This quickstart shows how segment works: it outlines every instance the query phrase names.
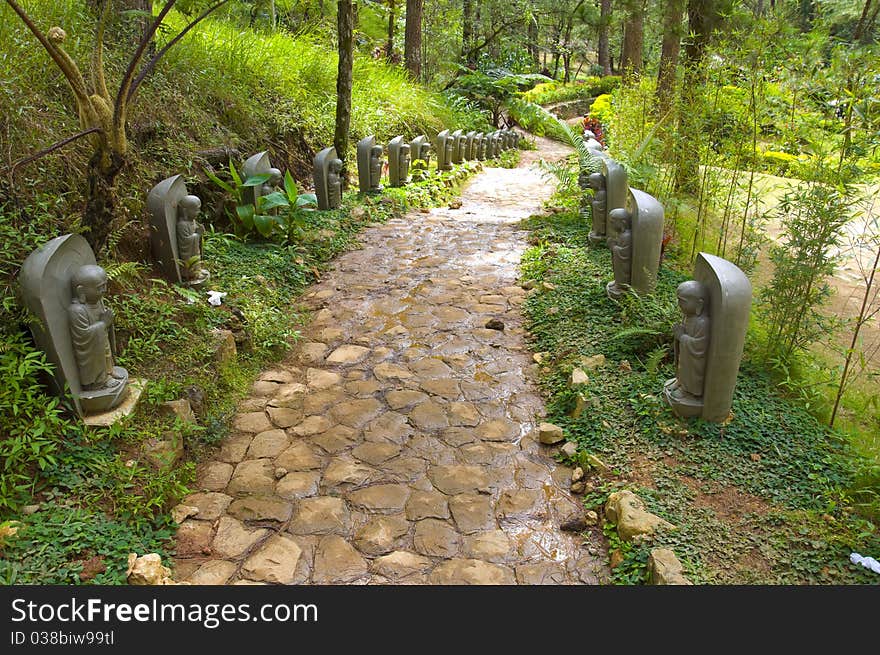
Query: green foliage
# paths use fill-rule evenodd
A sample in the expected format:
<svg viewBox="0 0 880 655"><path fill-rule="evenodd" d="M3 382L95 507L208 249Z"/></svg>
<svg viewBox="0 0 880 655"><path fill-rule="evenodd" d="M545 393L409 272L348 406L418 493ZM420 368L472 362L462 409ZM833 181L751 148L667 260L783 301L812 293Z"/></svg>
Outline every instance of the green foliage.
<svg viewBox="0 0 880 655"><path fill-rule="evenodd" d="M602 95L610 93L620 82L620 76L607 76L603 77L592 76L567 84L554 81L542 83L521 94L522 98L528 102L543 105L553 104L570 100L595 98Z"/></svg>
<svg viewBox="0 0 880 655"><path fill-rule="evenodd" d="M693 582L731 584L870 583L870 573L849 563L849 552L875 552L880 546L877 527L854 513L871 495L860 495L866 465L837 434L826 429L798 400L779 393L764 366L746 359L741 367L733 404L733 420L726 424L677 419L659 396L664 382L674 375L669 348L673 323L681 318L674 303L676 285L685 278L663 266L653 296L625 298L620 304L610 301L603 290L611 271L608 251L589 247L587 227L573 210L528 220L532 246L522 255L521 278L551 282L555 288L531 293L524 306L534 351L547 353L541 366L541 385L548 398L548 420L564 428L568 439L578 444L579 454L595 453L616 472L584 499L587 506L600 512L607 495L623 485L622 475L641 484L628 483L646 502L649 509L678 527L640 545L623 544L608 526L605 531L611 549L620 549L624 561L611 572L616 583L639 584L645 582L647 555L654 546L673 548ZM577 419L571 416L575 395L567 383L571 369L587 357L602 353L607 365L589 371L590 383L584 393L588 408Z"/></svg>
<svg viewBox="0 0 880 655"><path fill-rule="evenodd" d="M521 98L513 97L508 101L508 112L515 121L526 130L538 136L544 136L564 142L565 137L560 128L560 120L538 104L531 103Z"/></svg>
<svg viewBox="0 0 880 655"><path fill-rule="evenodd" d="M484 71L478 70L472 71L461 66L462 73L456 80L452 91L470 99L489 114L491 125L498 127L503 110L508 108L516 93L532 86L536 80L546 80L546 77L539 75L514 74L504 69L495 69Z"/></svg>

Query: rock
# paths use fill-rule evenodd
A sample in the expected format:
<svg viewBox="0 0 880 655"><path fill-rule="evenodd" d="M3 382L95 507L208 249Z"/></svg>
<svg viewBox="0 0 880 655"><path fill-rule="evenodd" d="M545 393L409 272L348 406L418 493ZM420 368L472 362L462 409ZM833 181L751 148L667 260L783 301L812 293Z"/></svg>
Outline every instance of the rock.
<svg viewBox="0 0 880 655"><path fill-rule="evenodd" d="M21 511L22 515L27 516L32 515L36 513L40 510L41 506L38 504L31 504L23 506Z"/></svg>
<svg viewBox="0 0 880 655"><path fill-rule="evenodd" d="M560 523L560 529L564 531L573 532L583 532L588 526L588 525L583 516L574 516L568 518Z"/></svg>
<svg viewBox="0 0 880 655"><path fill-rule="evenodd" d="M274 429L257 434L252 441L247 452L248 459L269 458L273 458L277 456L288 447L290 443L290 439L282 429Z"/></svg>
<svg viewBox="0 0 880 655"><path fill-rule="evenodd" d="M495 527L491 498L477 494L460 494L450 497L449 502L449 507L459 531L465 534L473 533L478 531Z"/></svg>
<svg viewBox="0 0 880 655"><path fill-rule="evenodd" d="M390 459L400 454L402 448L398 445L393 443L379 442L368 442L357 447L352 450L352 455L358 459L374 466L378 466Z"/></svg>
<svg viewBox="0 0 880 655"><path fill-rule="evenodd" d="M561 454L568 458L572 458L576 456L577 452L577 445L573 442L567 442L562 446L560 450Z"/></svg>
<svg viewBox="0 0 880 655"><path fill-rule="evenodd" d="M350 526L351 520L350 514L345 502L340 498L329 496L305 498L300 501L295 515L288 530L295 534L315 534L346 533Z"/></svg>
<svg viewBox="0 0 880 655"><path fill-rule="evenodd" d="M306 372L306 378L307 384L311 389L322 390L330 388L340 384L343 378L337 373L315 368L308 368Z"/></svg>
<svg viewBox="0 0 880 655"><path fill-rule="evenodd" d="M235 359L237 355L237 349L234 335L231 330L219 329L211 329L210 334L211 342L208 349L213 353L212 357L218 364L225 364Z"/></svg>
<svg viewBox="0 0 880 655"><path fill-rule="evenodd" d="M349 427L357 429L362 427L381 414L384 410L382 403L373 398L367 398L348 401L337 404L331 409L331 413L338 422Z"/></svg>
<svg viewBox="0 0 880 655"><path fill-rule="evenodd" d="M588 510L585 514L585 523L589 526L594 526L598 524L599 520L598 514L592 510Z"/></svg>
<svg viewBox="0 0 880 655"><path fill-rule="evenodd" d="M218 458L224 462L229 463L236 464L242 461L253 438L253 434L237 434L229 437L223 440Z"/></svg>
<svg viewBox="0 0 880 655"><path fill-rule="evenodd" d="M236 571L237 567L235 563L224 560L212 560L205 563L189 576L188 580L191 584L200 585L225 585Z"/></svg>
<svg viewBox="0 0 880 655"><path fill-rule="evenodd" d="M449 404L449 419L450 425L458 427L466 426L467 427L477 427L480 423L482 418L476 406L468 402L455 401Z"/></svg>
<svg viewBox="0 0 880 655"><path fill-rule="evenodd" d="M426 519L416 523L414 535L414 548L418 553L428 556L448 558L456 555L462 544L461 535L445 522L434 519Z"/></svg>
<svg viewBox="0 0 880 655"><path fill-rule="evenodd" d="M449 421L444 406L432 401L428 401L418 405L410 411L409 418L413 425L418 428L425 430L441 429L449 426Z"/></svg>
<svg viewBox="0 0 880 655"><path fill-rule="evenodd" d="M448 208L451 209L460 209L462 206L462 201L460 200L454 200L449 203Z"/></svg>
<svg viewBox="0 0 880 655"><path fill-rule="evenodd" d="M196 385L191 385L185 388L184 393L194 414L199 418L204 418L206 415L206 398L204 390L200 387Z"/></svg>
<svg viewBox="0 0 880 655"><path fill-rule="evenodd" d="M299 471L293 472L283 473L275 489L275 494L282 498L288 499L301 498L313 495L317 493L318 485L321 475L319 471ZM276 477L278 477L280 472L286 472L286 469L276 469Z"/></svg>
<svg viewBox="0 0 880 655"><path fill-rule="evenodd" d="M587 374L582 369L576 368L572 371L569 382L572 387L589 383L589 378Z"/></svg>
<svg viewBox="0 0 880 655"><path fill-rule="evenodd" d="M135 552L128 555L128 567L126 575L128 584L146 586L176 584L172 579L170 569L162 565L161 556L157 553L151 553L139 557Z"/></svg>
<svg viewBox="0 0 880 655"><path fill-rule="evenodd" d="M413 373L403 367L389 363L382 363L373 368L373 373L377 379L381 381L396 380L405 380L413 378Z"/></svg>
<svg viewBox="0 0 880 655"><path fill-rule="evenodd" d="M525 280L520 285L522 289L526 290L530 290L536 288L539 283L535 280Z"/></svg>
<svg viewBox="0 0 880 655"><path fill-rule="evenodd" d="M501 494L496 505L496 516L501 519L522 518L542 518L546 516L546 506L544 490L516 489L508 489Z"/></svg>
<svg viewBox="0 0 880 655"><path fill-rule="evenodd" d="M543 291L552 291L556 289L556 285L553 284L548 282L542 282L539 288Z"/></svg>
<svg viewBox="0 0 880 655"><path fill-rule="evenodd" d="M233 421L233 428L241 432L258 433L273 429L274 427L269 419L263 411L251 412L237 414Z"/></svg>
<svg viewBox="0 0 880 655"><path fill-rule="evenodd" d="M373 560L372 569L376 574L395 580L399 580L426 574L433 567L433 562L429 559L407 551L396 551Z"/></svg>
<svg viewBox="0 0 880 655"><path fill-rule="evenodd" d="M323 361L328 349L326 344L319 342L308 342L302 344L299 349L299 358L303 364L307 364L320 365Z"/></svg>
<svg viewBox="0 0 880 655"><path fill-rule="evenodd" d="M479 426L475 431L476 436L483 441L490 441L494 442L505 441L514 441L521 435L520 424L514 422L507 419L494 419Z"/></svg>
<svg viewBox="0 0 880 655"><path fill-rule="evenodd" d="M270 496L249 496L235 501L228 507L228 513L243 521L256 520L269 520L284 523L289 519L292 512L292 503L284 499Z"/></svg>
<svg viewBox="0 0 880 655"><path fill-rule="evenodd" d="M488 486L488 476L482 467L471 465L453 465L451 466L434 466L429 469L428 477L436 488L443 493L451 495L470 492L476 492Z"/></svg>
<svg viewBox="0 0 880 655"><path fill-rule="evenodd" d="M276 480L280 480L285 477L288 473L287 469L281 467L277 467L274 472L274 476Z"/></svg>
<svg viewBox="0 0 880 655"><path fill-rule="evenodd" d="M652 535L658 528L675 529L673 525L661 518L647 511L642 500L630 490L621 490L610 495L605 506L605 516L612 523L616 523L619 536L625 541L631 541L635 538L642 535Z"/></svg>
<svg viewBox="0 0 880 655"><path fill-rule="evenodd" d="M551 445L558 443L565 440L565 436L562 428L553 424L545 422L539 423L538 430L539 440L542 444Z"/></svg>
<svg viewBox="0 0 880 655"><path fill-rule="evenodd" d="M199 513L199 508L191 505L180 504L171 509L171 516L173 521L178 524L182 523L186 519L190 517L195 516Z"/></svg>
<svg viewBox="0 0 880 655"><path fill-rule="evenodd" d="M225 462L215 461L211 461L204 464L200 469L197 478L197 484L198 488L210 491L220 491L225 489L232 475L234 468L231 464Z"/></svg>
<svg viewBox="0 0 880 655"><path fill-rule="evenodd" d="M251 579L265 582L281 584L291 584L295 578L296 569L303 549L291 538L282 534L276 534L268 539L262 547L245 561L242 570L245 575Z"/></svg>
<svg viewBox="0 0 880 655"><path fill-rule="evenodd" d="M398 410L410 408L429 399L427 394L417 391L410 391L388 391L385 395L386 404L393 410Z"/></svg>
<svg viewBox="0 0 880 655"><path fill-rule="evenodd" d="M584 479L585 475L584 470L580 467L576 467L572 472L571 479L571 483L575 483L579 482Z"/></svg>
<svg viewBox="0 0 880 655"><path fill-rule="evenodd" d="M589 357L585 356L580 359L580 362L583 368L587 370L593 370L601 367L605 365L606 361L604 354L597 354Z"/></svg>
<svg viewBox="0 0 880 655"><path fill-rule="evenodd" d="M266 410L272 423L279 428L288 428L295 425L301 421L303 417L301 409L295 408L274 406L270 405Z"/></svg>
<svg viewBox="0 0 880 655"><path fill-rule="evenodd" d="M609 568L613 569L620 565L623 561L624 557L622 552L617 548L609 553Z"/></svg>
<svg viewBox="0 0 880 655"><path fill-rule="evenodd" d="M242 522L230 516L222 516L219 521L216 534L212 543L212 548L215 555L230 559L237 559L248 551L268 534L268 530L264 529L249 530Z"/></svg>
<svg viewBox="0 0 880 655"><path fill-rule="evenodd" d="M581 417L583 413L588 407L588 402L586 398L581 394L577 394L575 400L575 405L570 412L569 416L576 419Z"/></svg>
<svg viewBox="0 0 880 655"><path fill-rule="evenodd" d="M505 325L500 319L494 318L486 322L485 327L487 329L501 331L505 330Z"/></svg>
<svg viewBox="0 0 880 655"><path fill-rule="evenodd" d="M631 372L632 368L628 360L622 360L619 365L619 370L623 372Z"/></svg>
<svg viewBox="0 0 880 655"><path fill-rule="evenodd" d="M261 459L245 460L236 465L233 475L226 489L227 493L233 496L245 494L271 494L275 487L274 467L271 460L267 458Z"/></svg>
<svg viewBox="0 0 880 655"><path fill-rule="evenodd" d="M693 583L684 576L682 566L680 562L671 550L664 548L656 548L651 550L648 562L648 566L650 583L656 585L692 585Z"/></svg>
<svg viewBox="0 0 880 655"><path fill-rule="evenodd" d="M555 585L564 584L566 579L566 573L564 568L560 563L549 561L521 565L516 567L516 578L519 584L524 585Z"/></svg>
<svg viewBox="0 0 880 655"><path fill-rule="evenodd" d="M368 571L366 562L351 545L342 538L336 535L330 535L323 538L319 543L316 551L313 578L314 584L344 584L353 582L365 576Z"/></svg>
<svg viewBox="0 0 880 655"><path fill-rule="evenodd" d="M272 382L280 384L292 383L295 379L292 370L284 370L274 369L272 370L267 370L260 374L258 380L263 381ZM300 373L300 369L292 369L298 374Z"/></svg>
<svg viewBox="0 0 880 655"><path fill-rule="evenodd" d="M376 471L372 468L356 462L333 458L324 473L323 480L324 487L331 488L343 485L361 486L369 482Z"/></svg>
<svg viewBox="0 0 880 655"><path fill-rule="evenodd" d="M301 437L317 435L327 431L334 426L325 416L315 416L308 417L292 428L294 434Z"/></svg>
<svg viewBox="0 0 880 655"><path fill-rule="evenodd" d="M465 547L465 552L468 557L493 562L500 562L506 559L511 551L511 543L509 538L503 530L497 529L472 535L466 538Z"/></svg>
<svg viewBox="0 0 880 655"><path fill-rule="evenodd" d="M159 411L162 415L179 419L183 424L192 424L196 423L196 417L188 399L179 399L162 403L159 408Z"/></svg>
<svg viewBox="0 0 880 655"><path fill-rule="evenodd" d="M473 559L453 559L440 563L429 578L429 583L437 585L512 585L516 582L513 572L505 567Z"/></svg>
<svg viewBox="0 0 880 655"><path fill-rule="evenodd" d="M450 517L447 498L444 494L434 491L427 491L415 490L411 494L405 506L405 510L407 518L412 521L418 521L427 518L445 519Z"/></svg>
<svg viewBox="0 0 880 655"><path fill-rule="evenodd" d="M205 493L196 493L188 495L183 501L185 505L193 507L197 510L196 514L200 520L213 521L219 518L226 510L233 500L231 496L222 493L212 492Z"/></svg>
<svg viewBox="0 0 880 655"><path fill-rule="evenodd" d="M163 433L163 439L154 438L150 438L144 441L142 445L142 451L145 458L151 465L158 469L170 469L183 459L184 453L184 447L183 438L169 431Z"/></svg>
<svg viewBox="0 0 880 655"><path fill-rule="evenodd" d="M316 453L314 448L303 442L298 442L291 445L279 455L274 461L275 466L291 471L307 471L321 468L324 462L322 458Z"/></svg>
<svg viewBox="0 0 880 655"><path fill-rule="evenodd" d="M587 454L586 459L590 466L597 471L601 473L606 474L611 472L611 467L606 464L596 456L593 454Z"/></svg>
<svg viewBox="0 0 880 655"><path fill-rule="evenodd" d="M404 485L390 484L382 484L369 487L349 493L347 497L350 502L362 509L371 512L402 512L410 493L410 489Z"/></svg>
<svg viewBox="0 0 880 655"><path fill-rule="evenodd" d="M360 528L355 534L355 543L360 550L369 555L382 555L394 550L396 541L408 533L409 524L402 516L380 516L372 520Z"/></svg>
<svg viewBox="0 0 880 655"><path fill-rule="evenodd" d="M362 346L348 344L339 347L333 351L326 361L331 364L348 365L356 364L364 360L370 352L370 349Z"/></svg>
<svg viewBox="0 0 880 655"><path fill-rule="evenodd" d="M572 483L570 486L570 492L577 495L585 493L586 489L586 483L582 482Z"/></svg>

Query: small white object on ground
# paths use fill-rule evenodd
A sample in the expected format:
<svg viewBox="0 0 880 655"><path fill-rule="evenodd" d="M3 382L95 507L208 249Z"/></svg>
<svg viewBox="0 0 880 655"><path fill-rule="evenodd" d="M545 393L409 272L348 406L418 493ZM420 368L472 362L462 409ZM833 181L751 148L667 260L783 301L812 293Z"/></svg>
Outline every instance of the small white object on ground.
<svg viewBox="0 0 880 655"><path fill-rule="evenodd" d="M208 296L208 302L213 306L220 306L222 302L222 298L223 298L228 294L225 292L211 291L207 291Z"/></svg>
<svg viewBox="0 0 880 655"><path fill-rule="evenodd" d="M864 557L858 553L852 552L849 559L855 564L860 564L876 573L880 573L880 563L872 557Z"/></svg>

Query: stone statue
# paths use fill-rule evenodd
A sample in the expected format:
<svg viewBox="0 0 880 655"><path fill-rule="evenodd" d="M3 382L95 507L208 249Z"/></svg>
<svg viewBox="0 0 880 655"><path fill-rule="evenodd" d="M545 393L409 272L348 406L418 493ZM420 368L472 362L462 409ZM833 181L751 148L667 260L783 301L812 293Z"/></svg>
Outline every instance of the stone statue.
<svg viewBox="0 0 880 655"><path fill-rule="evenodd" d="M464 154L463 158L467 160L472 160L476 159L475 146L475 139L477 132L475 131L469 131L466 135L464 150Z"/></svg>
<svg viewBox="0 0 880 655"><path fill-rule="evenodd" d="M210 277L202 262L202 242L205 229L196 219L201 207L201 200L188 192L182 175L175 175L164 180L152 188L147 197L147 206L150 217L150 238L153 257L165 277L175 283L196 287L203 285Z"/></svg>
<svg viewBox="0 0 880 655"><path fill-rule="evenodd" d="M338 157L335 147L331 146L318 152L313 159L313 175L319 210L337 209L341 204L342 190L342 182L341 178L342 162Z"/></svg>
<svg viewBox="0 0 880 655"><path fill-rule="evenodd" d="M53 385L57 393L62 394L69 390L78 413L83 416L106 412L120 405L127 397L129 390L128 371L114 364L115 336L112 311L104 305L103 299L107 288L106 272L96 264L93 252L83 237L71 234L57 237L32 253L24 262L19 278L24 302L34 319L31 328L35 341L53 365Z"/></svg>
<svg viewBox="0 0 880 655"><path fill-rule="evenodd" d="M597 172L588 175L587 182L589 187L593 192L593 197L591 201L592 226L589 238L592 244L596 244L605 242L607 238L606 231L607 192L605 186L605 176Z"/></svg>
<svg viewBox="0 0 880 655"><path fill-rule="evenodd" d="M677 289L678 303L684 318L673 329L676 377L665 382L663 390L664 399L679 417L700 417L707 421L722 422L728 419L748 325L751 301L751 284L743 272L731 262L707 253L699 253L694 268L694 279L681 283Z"/></svg>
<svg viewBox="0 0 880 655"><path fill-rule="evenodd" d="M612 263L614 278L606 287L606 291L609 297L616 299L628 290L631 278L632 264L632 240L631 213L626 208L619 208L609 212L609 217L615 228L615 235L608 238L608 245L612 253Z"/></svg>
<svg viewBox="0 0 880 655"><path fill-rule="evenodd" d="M608 244L612 251L612 260L614 272L614 280L605 287L610 298L618 298L623 293L631 289L640 294L652 293L656 285L663 236L664 216L663 207L653 196L636 189L629 189L628 199L624 207L612 209L608 206L607 217Z"/></svg>
<svg viewBox="0 0 880 655"><path fill-rule="evenodd" d="M384 162L383 156L384 150L382 146L376 143L374 135L370 135L361 140L357 146L357 157L360 193L376 193L382 191L381 179Z"/></svg>
<svg viewBox="0 0 880 655"><path fill-rule="evenodd" d="M451 170L451 161L450 157L451 153L451 140L449 130L444 130L439 132L436 138L436 144L435 148L437 155L437 171Z"/></svg>
<svg viewBox="0 0 880 655"><path fill-rule="evenodd" d="M280 170L272 166L267 151L263 151L252 156L246 160L242 168L242 177L245 182L257 176L268 176L265 180L257 184L246 186L243 190L243 199L245 204L252 204L257 210L259 206L259 198L273 192L282 182L282 175Z"/></svg>
<svg viewBox="0 0 880 655"><path fill-rule="evenodd" d="M178 248L179 265L180 275L184 283L190 286L201 286L210 276L208 272L202 269L201 264L202 240L205 230L203 226L195 220L201 208L201 201L199 197L194 195L186 195L178 204L178 211L176 229L176 237Z"/></svg>
<svg viewBox="0 0 880 655"><path fill-rule="evenodd" d="M389 185L393 187L405 186L409 181L409 171L411 159L410 149L410 145L403 140L403 136L398 136L391 140L388 145L389 159Z"/></svg>
<svg viewBox="0 0 880 655"><path fill-rule="evenodd" d="M423 161L422 169L427 170L430 163L431 153L432 147L430 142L425 135L419 135L410 142L410 154L412 163L418 160Z"/></svg>
<svg viewBox="0 0 880 655"><path fill-rule="evenodd" d="M452 152L452 156L451 160L453 164L460 164L463 162L464 152L464 148L466 137L462 130L457 130L452 133L451 137L453 141Z"/></svg>
<svg viewBox="0 0 880 655"><path fill-rule="evenodd" d="M486 141L484 133L480 132L475 135L475 158L480 161L486 160L486 155L485 151Z"/></svg>
<svg viewBox="0 0 880 655"><path fill-rule="evenodd" d="M604 178L606 195L606 220L605 231L606 239L600 238L593 242L606 242L608 236L615 235L614 228L609 219L611 210L625 207L629 199L629 189L626 169L604 152L594 150L590 152L600 160L600 171Z"/></svg>
<svg viewBox="0 0 880 655"><path fill-rule="evenodd" d="M710 330L710 322L707 313L708 294L704 285L694 279L680 283L676 292L679 307L684 319L673 328L676 377L665 386L664 390L668 397L680 402L690 402L702 396L704 377Z"/></svg>

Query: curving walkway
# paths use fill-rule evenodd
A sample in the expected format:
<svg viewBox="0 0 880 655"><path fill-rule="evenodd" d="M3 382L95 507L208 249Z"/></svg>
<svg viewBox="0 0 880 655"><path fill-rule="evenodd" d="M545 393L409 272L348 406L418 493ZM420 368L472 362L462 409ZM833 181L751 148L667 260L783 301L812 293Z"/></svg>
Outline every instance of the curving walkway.
<svg viewBox="0 0 880 655"><path fill-rule="evenodd" d="M539 151L525 151L518 169L485 169L463 189L461 208L416 212L364 232L361 249L343 254L327 276L304 296L315 312L290 360L263 374L239 409L232 434L213 460L200 466L197 492L183 502L200 510L182 523L178 535L177 578L203 584L246 583L321 584L596 584L606 573L597 549L557 527L579 513L581 503L567 491L571 471L558 466L530 434L543 412L542 400L526 375L532 359L525 345L520 309L525 293L515 282L526 236L517 221L539 211L553 189L530 164L540 157L555 158L567 153L563 146L538 138ZM503 330L486 328L491 318L503 322Z"/></svg>

